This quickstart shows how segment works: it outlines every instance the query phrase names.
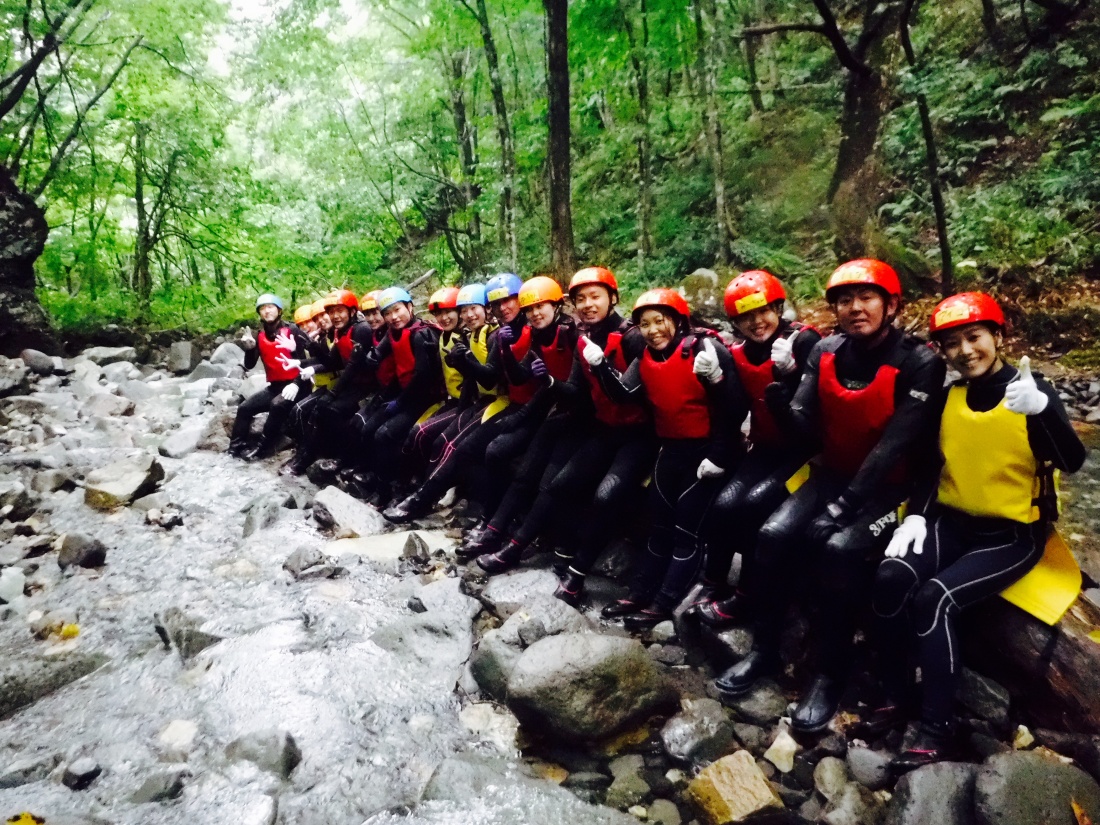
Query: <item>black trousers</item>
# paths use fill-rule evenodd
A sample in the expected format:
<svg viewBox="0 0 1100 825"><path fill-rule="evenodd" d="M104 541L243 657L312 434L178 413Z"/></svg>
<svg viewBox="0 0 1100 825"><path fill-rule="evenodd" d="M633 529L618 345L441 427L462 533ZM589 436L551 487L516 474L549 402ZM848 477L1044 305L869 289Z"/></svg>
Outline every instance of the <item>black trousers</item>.
<svg viewBox="0 0 1100 825"><path fill-rule="evenodd" d="M358 390L351 388L337 396L324 392L319 395L317 400L311 404L312 409L300 448L309 456L327 455L351 458L353 451L350 446L353 442L352 420L358 411L362 400L366 394L366 390Z"/></svg>
<svg viewBox="0 0 1100 825"><path fill-rule="evenodd" d="M402 449L403 454L408 457L419 469L423 469L435 458L436 442L458 418L460 410L458 399L450 398L441 407L426 420L413 426L410 430ZM439 450L444 449L440 443Z"/></svg>
<svg viewBox="0 0 1100 825"><path fill-rule="evenodd" d="M239 405L231 432L231 441L240 441L249 437L254 418L261 413L268 412L268 416L262 431L263 440L270 443L279 438L294 406L294 402L288 401L281 396L282 390L291 382L287 381L271 382L265 387L247 398Z"/></svg>

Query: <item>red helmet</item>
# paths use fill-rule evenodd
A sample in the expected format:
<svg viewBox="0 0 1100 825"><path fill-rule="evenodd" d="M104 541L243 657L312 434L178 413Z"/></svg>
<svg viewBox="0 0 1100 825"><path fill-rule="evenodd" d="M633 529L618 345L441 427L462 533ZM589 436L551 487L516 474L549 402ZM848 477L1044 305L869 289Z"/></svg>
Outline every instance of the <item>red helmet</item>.
<svg viewBox="0 0 1100 825"><path fill-rule="evenodd" d="M359 309L359 301L355 293L349 290L340 289L336 291L334 295L337 305L342 305L347 307L354 312Z"/></svg>
<svg viewBox="0 0 1100 825"><path fill-rule="evenodd" d="M977 322L987 322L1003 328L1005 324L1005 317L999 304L989 295L979 292L968 292L950 296L939 303L931 314L929 325L930 334L934 336L949 329Z"/></svg>
<svg viewBox="0 0 1100 825"><path fill-rule="evenodd" d="M569 288L570 295L577 288L591 284L599 284L605 286L612 292L617 293L618 289L617 280L611 271L603 267L594 266L584 268L576 272L570 281Z"/></svg>
<svg viewBox="0 0 1100 825"><path fill-rule="evenodd" d="M444 309L456 309L459 292L459 288L455 287L444 287L434 292L430 297L428 303L428 310L431 312Z"/></svg>
<svg viewBox="0 0 1100 825"><path fill-rule="evenodd" d="M519 307L526 308L542 302L560 302L563 298L563 293L560 285L553 278L546 276L536 276L523 283L518 296Z"/></svg>
<svg viewBox="0 0 1100 825"><path fill-rule="evenodd" d="M877 287L890 296L901 298L901 284L896 272L890 265L878 260L866 258L853 260L840 265L828 279L825 292L826 300L833 304L835 300L835 290L839 287L856 284L865 284Z"/></svg>
<svg viewBox="0 0 1100 825"><path fill-rule="evenodd" d="M764 270L745 271L731 281L725 291L724 302L727 315L732 318L778 301L785 300L786 294L783 285L776 277Z"/></svg>
<svg viewBox="0 0 1100 825"><path fill-rule="evenodd" d="M641 311L647 308L656 307L672 310L684 319L690 318L690 310L688 304L682 295L674 289L668 288L657 288L645 291L635 302L632 313L632 317L636 324Z"/></svg>

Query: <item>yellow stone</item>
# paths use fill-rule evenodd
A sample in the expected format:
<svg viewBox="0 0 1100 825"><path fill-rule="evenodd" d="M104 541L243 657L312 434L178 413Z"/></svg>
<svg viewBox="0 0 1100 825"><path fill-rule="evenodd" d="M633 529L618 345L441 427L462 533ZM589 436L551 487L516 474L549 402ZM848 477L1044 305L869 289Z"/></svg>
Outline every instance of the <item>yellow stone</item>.
<svg viewBox="0 0 1100 825"><path fill-rule="evenodd" d="M752 814L767 808L775 807L782 808L783 803L769 784L750 753L743 749L721 759L705 768L688 786L686 794L707 825L723 825L740 822Z"/></svg>
<svg viewBox="0 0 1100 825"><path fill-rule="evenodd" d="M602 753L607 756L613 756L633 746L640 744L648 739L650 734L649 727L644 726L631 730L627 731L604 742L601 749Z"/></svg>
<svg viewBox="0 0 1100 825"><path fill-rule="evenodd" d="M80 632L79 626L77 624L69 623L63 625L60 630L60 635L62 639L71 639L77 637Z"/></svg>

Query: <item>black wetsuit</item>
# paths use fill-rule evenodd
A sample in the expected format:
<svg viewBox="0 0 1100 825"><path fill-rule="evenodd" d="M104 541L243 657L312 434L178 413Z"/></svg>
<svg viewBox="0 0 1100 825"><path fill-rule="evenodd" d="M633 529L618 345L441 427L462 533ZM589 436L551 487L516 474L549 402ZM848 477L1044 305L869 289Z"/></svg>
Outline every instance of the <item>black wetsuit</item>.
<svg viewBox="0 0 1100 825"><path fill-rule="evenodd" d="M298 379L272 380L262 389L245 399L238 407L231 434L231 444L241 445L249 436L253 419L262 412L269 412L262 433L263 444L272 446L281 435L295 403L282 397L282 392L288 384L299 383L299 395L309 391L309 382ZM264 323L259 334L266 337L271 343L286 329L296 342L296 350L286 354L286 358L299 360L307 353L311 343L306 335L298 327L281 319L270 326ZM244 366L246 371L253 369L261 358L261 345L258 341L256 346L245 353ZM264 364L265 370L275 365Z"/></svg>

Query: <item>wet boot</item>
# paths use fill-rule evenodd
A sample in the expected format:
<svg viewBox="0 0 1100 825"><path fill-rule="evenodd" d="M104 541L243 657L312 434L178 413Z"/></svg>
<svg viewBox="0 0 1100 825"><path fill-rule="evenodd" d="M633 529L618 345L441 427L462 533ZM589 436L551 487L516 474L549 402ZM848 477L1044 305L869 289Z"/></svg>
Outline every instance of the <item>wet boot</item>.
<svg viewBox="0 0 1100 825"><path fill-rule="evenodd" d="M582 599L585 580L585 575L567 567L566 571L553 596L576 608Z"/></svg>
<svg viewBox="0 0 1100 825"><path fill-rule="evenodd" d="M388 521L398 524L404 524L426 515L431 511L431 507L414 492L402 501L384 510L382 514Z"/></svg>
<svg viewBox="0 0 1100 825"><path fill-rule="evenodd" d="M526 546L512 539L504 548L495 553L480 555L476 560L478 566L490 575L500 574L518 566L522 558Z"/></svg>
<svg viewBox="0 0 1100 825"><path fill-rule="evenodd" d="M722 700L737 698L749 692L760 679L773 675L779 671L780 665L778 654L772 650L761 648L753 648L749 653L715 679L715 686Z"/></svg>
<svg viewBox="0 0 1100 825"><path fill-rule="evenodd" d="M505 534L489 525L479 530L475 530L467 541L456 552L456 556L459 560L467 561L476 557L494 553L501 549L507 539Z"/></svg>
<svg viewBox="0 0 1100 825"><path fill-rule="evenodd" d="M572 571L570 566L573 560L573 556L565 554L560 548L556 548L554 552L554 556L551 568L560 581L564 582Z"/></svg>
<svg viewBox="0 0 1100 825"><path fill-rule="evenodd" d="M276 451L277 443L275 440L261 439L260 443L244 453L242 457L247 461L252 462L266 459L274 455Z"/></svg>
<svg viewBox="0 0 1100 825"><path fill-rule="evenodd" d="M624 628L637 632L649 631L664 621L671 621L673 617L671 610L655 606L650 606L640 611L625 615L623 619Z"/></svg>
<svg viewBox="0 0 1100 825"><path fill-rule="evenodd" d="M313 460L312 456L300 450L279 469L279 475L285 475L300 476L306 472Z"/></svg>
<svg viewBox="0 0 1100 825"><path fill-rule="evenodd" d="M624 599L619 599L606 605L601 611L601 616L605 619L614 619L638 612L648 606L650 601L634 597L628 597Z"/></svg>
<svg viewBox="0 0 1100 825"><path fill-rule="evenodd" d="M736 593L726 598L708 601L697 606L696 613L701 623L717 630L725 629L733 626L744 618L744 598Z"/></svg>
<svg viewBox="0 0 1100 825"><path fill-rule="evenodd" d="M895 773L901 773L937 762L951 760L955 755L955 732L953 726L949 723L921 722L913 743L889 763L891 768Z"/></svg>
<svg viewBox="0 0 1100 825"><path fill-rule="evenodd" d="M228 454L235 458L241 458L249 449L248 439L243 438L231 439L228 450Z"/></svg>
<svg viewBox="0 0 1100 825"><path fill-rule="evenodd" d="M791 716L791 728L800 733L811 733L819 731L826 727L838 711L844 688L844 681L824 674L818 674L813 680L808 690L800 701Z"/></svg>

